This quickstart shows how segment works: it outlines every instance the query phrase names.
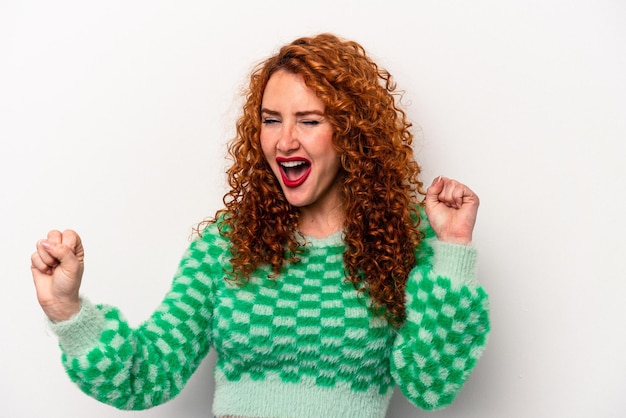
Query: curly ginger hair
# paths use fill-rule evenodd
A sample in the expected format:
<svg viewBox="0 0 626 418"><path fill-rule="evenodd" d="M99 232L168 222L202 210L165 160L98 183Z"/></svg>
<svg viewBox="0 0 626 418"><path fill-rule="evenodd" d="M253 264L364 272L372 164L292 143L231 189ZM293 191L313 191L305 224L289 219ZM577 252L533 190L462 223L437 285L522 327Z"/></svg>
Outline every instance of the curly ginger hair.
<svg viewBox="0 0 626 418"><path fill-rule="evenodd" d="M338 180L341 185L345 215L343 230L346 249L343 255L347 278L359 292L370 294L372 311L399 326L405 318L404 293L409 273L416 263L415 248L423 237L418 229L420 218L418 209L423 193L419 166L413 156L411 124L396 101L396 86L389 72L379 67L357 42L342 40L331 34L321 34L314 37L302 37L281 48L278 53L258 65L252 72L242 115L236 123L236 136L231 142L228 150L234 164L227 171L230 190L223 199L226 208L218 211L214 221L222 216L221 232L231 241L231 261L233 278L244 284L251 273L262 265L270 265L274 276L278 275L285 262L297 262L301 248L298 239L298 209L287 202L278 181L264 157L260 142L261 118L260 110L264 91L270 77L279 70L301 75L306 83L325 104L325 117L334 128L333 143L340 156L341 166Z"/></svg>

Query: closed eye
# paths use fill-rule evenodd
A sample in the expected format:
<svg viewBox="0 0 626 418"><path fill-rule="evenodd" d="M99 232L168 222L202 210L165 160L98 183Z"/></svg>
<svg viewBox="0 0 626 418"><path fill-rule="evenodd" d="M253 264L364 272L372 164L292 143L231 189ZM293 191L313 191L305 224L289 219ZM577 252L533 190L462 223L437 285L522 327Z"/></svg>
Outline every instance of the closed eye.
<svg viewBox="0 0 626 418"><path fill-rule="evenodd" d="M281 122L280 121L280 120L276 118L263 118L262 121L262 123L267 125L277 123Z"/></svg>

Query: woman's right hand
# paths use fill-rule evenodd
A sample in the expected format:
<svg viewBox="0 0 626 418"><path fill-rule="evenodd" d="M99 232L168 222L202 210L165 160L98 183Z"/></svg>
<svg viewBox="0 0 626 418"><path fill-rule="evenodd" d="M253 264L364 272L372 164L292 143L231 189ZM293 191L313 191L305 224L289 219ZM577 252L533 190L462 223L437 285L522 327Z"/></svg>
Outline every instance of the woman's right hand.
<svg viewBox="0 0 626 418"><path fill-rule="evenodd" d="M54 230L48 233L47 238L37 242L35 251L31 257L31 270L37 294L38 301L47 317L54 322L59 322L69 319L80 311L81 305L79 297L79 290L84 269L84 250L80 238L77 233L71 230L60 231Z"/></svg>

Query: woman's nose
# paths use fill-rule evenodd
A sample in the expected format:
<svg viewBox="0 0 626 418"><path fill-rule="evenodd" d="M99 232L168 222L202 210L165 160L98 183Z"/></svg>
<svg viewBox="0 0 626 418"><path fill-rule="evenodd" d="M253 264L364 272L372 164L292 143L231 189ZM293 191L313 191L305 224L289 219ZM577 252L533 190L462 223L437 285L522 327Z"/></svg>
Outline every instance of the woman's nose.
<svg viewBox="0 0 626 418"><path fill-rule="evenodd" d="M279 141L277 143L277 150L282 151L280 152L288 153L298 149L300 145L297 136L297 131L295 126L290 124L284 124L281 130Z"/></svg>

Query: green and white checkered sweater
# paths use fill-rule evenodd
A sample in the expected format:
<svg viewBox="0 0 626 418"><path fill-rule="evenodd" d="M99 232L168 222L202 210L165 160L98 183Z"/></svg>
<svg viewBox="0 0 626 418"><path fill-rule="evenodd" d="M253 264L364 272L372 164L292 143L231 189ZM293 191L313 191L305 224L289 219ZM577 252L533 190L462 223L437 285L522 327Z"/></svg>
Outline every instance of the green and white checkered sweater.
<svg viewBox="0 0 626 418"><path fill-rule="evenodd" d="M308 238L300 263L289 264L278 278L268 279L269 268L259 270L246 286L239 287L224 280L224 271L229 265L228 243L213 224L190 245L182 260L170 290L156 312L137 329L131 329L118 310L108 306L94 306L84 299L81 312L68 321L51 325L60 339L64 364L70 377L83 391L101 401L122 409L144 409L163 403L178 394L212 346L216 350L214 414L254 417L301 417L350 418L384 417L395 383L413 404L424 409L439 408L452 402L483 351L489 327L487 295L475 280L475 248L438 242L427 226L428 237L417 250L418 260L406 286L406 321L400 329L394 329L383 319L372 315L363 296L358 296L352 284L345 282L342 255L345 248L341 233L322 239Z"/></svg>

